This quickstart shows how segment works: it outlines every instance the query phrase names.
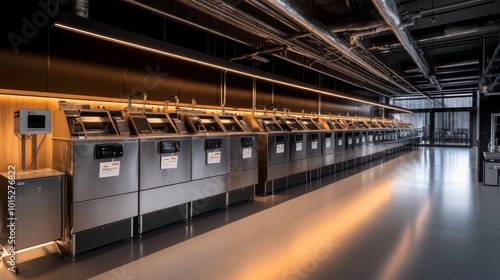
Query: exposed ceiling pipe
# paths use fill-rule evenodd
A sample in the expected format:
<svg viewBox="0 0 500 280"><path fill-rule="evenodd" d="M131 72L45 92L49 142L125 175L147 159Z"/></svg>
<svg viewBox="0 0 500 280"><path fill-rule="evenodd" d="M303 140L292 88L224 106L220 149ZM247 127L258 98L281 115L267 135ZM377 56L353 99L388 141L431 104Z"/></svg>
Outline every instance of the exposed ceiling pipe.
<svg viewBox="0 0 500 280"><path fill-rule="evenodd" d="M410 35L408 30L403 24L403 20L399 17L396 4L393 0L372 0L372 2L384 20L393 30L393 32L399 41L408 53L412 58L424 76L426 78L439 90L443 89L435 75L430 74L430 68L422 54L421 50L417 48L415 43Z"/></svg>
<svg viewBox="0 0 500 280"><path fill-rule="evenodd" d="M318 64L314 64L310 65L304 65L305 68L310 69L324 75L328 76L332 76L332 74L328 72L332 68L328 67L327 66L326 69L322 69L326 67L322 67L321 68L322 63L320 66L315 66ZM374 89L369 87L370 84L366 83L368 84L360 84L356 85L357 87L373 92L382 96L389 97L391 97L390 96L379 91L374 90ZM282 56L281 58L285 60L293 63L293 60L290 59L286 56ZM397 95L401 95L400 93L393 90L389 91L394 95L399 96ZM376 80L374 83L379 84ZM351 74L355 75L358 73L353 73ZM344 79L340 79L338 80L342 80ZM380 87L383 85L379 85Z"/></svg>
<svg viewBox="0 0 500 280"><path fill-rule="evenodd" d="M500 49L500 39L498 43L498 44L495 49L493 54L488 64L483 73L483 75L481 78L481 79L480 83L483 84L485 80L485 78L492 66L494 61L495 61L496 57L497 56Z"/></svg>
<svg viewBox="0 0 500 280"><path fill-rule="evenodd" d="M374 34L381 33L381 32L390 30L392 29L388 26L386 25L382 25L380 26L372 29L368 29L355 32L351 33L350 37L350 41L351 45L353 45L360 41L360 37L373 35Z"/></svg>
<svg viewBox="0 0 500 280"><path fill-rule="evenodd" d="M230 61L235 61L245 59L253 59L257 56L261 54L269 54L277 52L284 51L287 49L287 46L278 46L276 47L268 48L264 48L249 54L246 54L241 56L235 57L230 59Z"/></svg>
<svg viewBox="0 0 500 280"><path fill-rule="evenodd" d="M249 42L244 41L238 38L221 33L223 32L218 32L205 26L203 26L194 22L169 13L139 2L135 0L119 0L136 7L140 8L157 15L167 18L186 25L221 37L226 38L244 45L250 45Z"/></svg>
<svg viewBox="0 0 500 280"><path fill-rule="evenodd" d="M424 29L418 32L414 32L413 35L414 41L421 45L426 43L430 43L434 45L439 41L448 40L457 37L467 35L483 35L500 30L500 17L497 15L491 16L480 19L468 20L457 23L434 27ZM386 38L383 40L373 40L368 48L372 50L379 49L377 50L392 49L401 46L400 42L396 40L388 43Z"/></svg>
<svg viewBox="0 0 500 280"><path fill-rule="evenodd" d="M260 11L271 17L280 19L280 21L285 21L288 19L284 19L282 15L259 1L250 0L246 0L246 2L256 8ZM376 85L381 83L376 80L371 80L368 84L364 85L354 84L357 86L387 97L387 95L366 86L372 84ZM297 30L297 34L287 37L287 39L297 39L309 36L309 32L300 32L300 29L294 29ZM408 84L411 88L418 92L418 89L415 88L391 69L385 66L386 70L387 71L392 73L393 77L397 77L401 80ZM335 69L338 63L331 64L329 60L320 60L314 62L319 62L328 67ZM401 95L400 93L396 92L392 89L387 89L387 87L379 87L380 88L384 88L395 95ZM372 26L379 26L383 24L383 23L376 22L374 21ZM365 29L367 24L363 24L363 27L360 26L360 28ZM351 73L350 75L356 76L360 73ZM311 65L307 65L308 68L315 70L314 68L311 68ZM316 70L320 73L326 73L320 70ZM288 59L281 56L280 57L286 60ZM332 62L337 62L338 60L336 59ZM355 26L349 26L355 29ZM343 69L351 68L347 67ZM324 50L325 52L328 50ZM347 82L351 84L353 83Z"/></svg>
<svg viewBox="0 0 500 280"><path fill-rule="evenodd" d="M472 79L476 80L480 77L477 75L473 75L475 76L461 76L450 78L441 78L439 79L443 82L454 81L466 80L470 80Z"/></svg>
<svg viewBox="0 0 500 280"><path fill-rule="evenodd" d="M466 92L477 91L477 87L468 87L466 88L462 87L458 89L444 89L441 91L428 91L429 94L448 93L461 92Z"/></svg>
<svg viewBox="0 0 500 280"><path fill-rule="evenodd" d="M443 64L439 64L435 66L436 71L440 69L445 69L458 67L475 65L479 64L479 60L475 59L471 59L473 60L460 61ZM416 68L412 68L402 71L405 73L415 73L420 72L420 69ZM441 70L439 73L442 74ZM467 68L470 69L472 68Z"/></svg>
<svg viewBox="0 0 500 280"><path fill-rule="evenodd" d="M218 2L212 4L213 1L192 1L178 0L193 8L202 10L205 13L212 15L218 15L218 19L226 23L242 28L251 34L261 37L266 40L289 46L288 51L276 56L282 58L292 52L304 56L299 59L293 60L288 60L295 64L304 66L304 57L315 60L324 65L340 73L345 73L350 79L340 78L337 76L328 75L335 78L354 85L360 87L368 89L379 94L379 91L374 89L372 85L397 95L401 93L393 91L394 89L382 84L377 80L363 73L366 69L362 69L358 72L354 71L342 61L336 61L332 63L321 53L299 41L289 41L287 35L260 21L240 11L234 6L224 2ZM356 77L359 82L353 82L351 77ZM365 85L359 85L360 81ZM262 6L256 5L260 8Z"/></svg>
<svg viewBox="0 0 500 280"><path fill-rule="evenodd" d="M329 32L336 33L355 31L361 31L375 29L380 27L384 25L385 26L386 25L382 23L377 21L371 21L369 22L360 22L342 23L338 23L330 25L327 26L327 29L331 31Z"/></svg>
<svg viewBox="0 0 500 280"><path fill-rule="evenodd" d="M500 79L500 73L495 79L491 85L489 86L488 91L490 92L494 91L495 86L499 83Z"/></svg>
<svg viewBox="0 0 500 280"><path fill-rule="evenodd" d="M348 61L340 61L336 60L333 62L318 51L299 41L287 41L288 34L281 33L265 23L254 18L247 18L248 15L239 11L236 7L225 2L218 2L212 5L211 1L192 1L180 0L178 1L193 9L189 14L198 11L212 16L216 15L216 18L227 24L221 26L234 26L254 35L279 44L288 45L288 50L274 55L295 64L309 68L342 81L384 96L388 95L380 91L380 89L395 95L401 95L395 89L368 74L365 69L361 68L357 71L345 63ZM249 46L256 47L255 40L253 39L242 41L240 37L236 38L231 35L226 35L201 25L197 22L188 21L180 15L175 14L175 9L171 11L163 11L140 2L136 0L120 0L124 2L138 7L148 11L191 26L229 39ZM266 7L266 14L271 12L278 16L276 12L261 3L255 2L250 3L259 8ZM309 58L325 66L319 70L308 66L310 63ZM292 60L287 56L291 54L296 54ZM333 73L336 72L342 74L342 76Z"/></svg>
<svg viewBox="0 0 500 280"><path fill-rule="evenodd" d="M462 36L470 34L474 34L485 33L493 31L500 29L500 19L494 20L488 20L485 22L476 23L471 25L451 25L440 28L436 31L432 32L426 32L425 37L417 38L417 41L420 43L434 42L438 40L446 39L450 39L454 37Z"/></svg>
<svg viewBox="0 0 500 280"><path fill-rule="evenodd" d="M478 72L478 69L476 68L460 68L462 69L451 70L453 69L448 70L444 70L438 71L436 69L436 74L442 75L449 74L463 73L468 72Z"/></svg>
<svg viewBox="0 0 500 280"><path fill-rule="evenodd" d="M286 15L303 28L340 52L346 57L350 59L359 65L365 68L380 78L398 87L407 93L412 93L412 90L395 81L385 73L377 69L365 61L362 56L349 47L343 40L334 34L330 33L325 27L322 27L317 24L313 23L297 8L288 1L280 0L264 0L262 1L280 13ZM425 96L424 94L407 82L413 90ZM257 0L247 0L252 2Z"/></svg>
<svg viewBox="0 0 500 280"><path fill-rule="evenodd" d="M390 30L394 29L386 24L382 24L375 28L366 29L351 33L350 38L350 40L351 44L352 44L357 41L360 37L373 35L379 33ZM420 17L420 13L416 13L405 17L402 22L401 24L401 28L411 26L413 26L416 19Z"/></svg>
<svg viewBox="0 0 500 280"><path fill-rule="evenodd" d="M378 93L378 91L371 89L367 85L376 85L396 95L401 95L385 85L363 73L366 69L360 68L359 74L352 70L352 65L348 66L341 61L336 61L333 63L320 54L316 54L315 50L299 41L289 41L286 35L270 26L240 11L234 6L223 2L213 1L197 1L177 0L196 9L202 9L203 11L212 15L218 15L219 20L238 27L252 34L255 34L269 41L273 41L283 45L288 45L288 50L316 60L324 65L333 69L341 73L345 73L351 77L357 77L362 83L366 83L366 85L360 85L349 80L343 79L336 76L332 76L335 78L365 89L369 89L374 92ZM303 66L306 66L295 61L293 63ZM268 7L266 12L269 13L271 11ZM256 7L261 7L261 5L256 5ZM277 56L281 58L282 56Z"/></svg>
<svg viewBox="0 0 500 280"><path fill-rule="evenodd" d="M442 83L443 87L456 86L469 85L473 85L471 84L477 85L477 80L465 80L463 81L459 81L446 83ZM434 86L430 84L426 85L419 85L419 87L426 88L431 88Z"/></svg>
<svg viewBox="0 0 500 280"><path fill-rule="evenodd" d="M480 64L478 59L471 59L473 60L469 60L463 61L455 62L443 64L439 64L434 67L437 69L444 69L458 67L474 65Z"/></svg>
<svg viewBox="0 0 500 280"><path fill-rule="evenodd" d="M439 12L445 10L451 9L458 8L472 4L480 2L482 2L485 0L468 0L466 1L462 1L462 2L445 5L431 8L427 9L422 9L421 12L422 14L426 14L435 12Z"/></svg>

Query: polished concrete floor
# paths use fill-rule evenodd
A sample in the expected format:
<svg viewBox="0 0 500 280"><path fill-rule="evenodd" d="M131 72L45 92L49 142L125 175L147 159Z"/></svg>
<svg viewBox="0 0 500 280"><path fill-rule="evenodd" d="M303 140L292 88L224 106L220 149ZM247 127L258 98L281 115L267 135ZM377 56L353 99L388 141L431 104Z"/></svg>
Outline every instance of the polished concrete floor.
<svg viewBox="0 0 500 280"><path fill-rule="evenodd" d="M500 279L500 189L495 187L486 187L476 181L475 150L464 148L422 148L370 163L265 197L233 205L226 210L218 210L198 216L188 223L180 222L147 233L140 239L119 242L79 255L76 263L66 258L61 261L53 245L18 254L20 271L18 276L8 271L5 256L0 267L0 279L183 279L232 279L314 279L363 279L399 280L424 279L449 280L480 279Z"/></svg>

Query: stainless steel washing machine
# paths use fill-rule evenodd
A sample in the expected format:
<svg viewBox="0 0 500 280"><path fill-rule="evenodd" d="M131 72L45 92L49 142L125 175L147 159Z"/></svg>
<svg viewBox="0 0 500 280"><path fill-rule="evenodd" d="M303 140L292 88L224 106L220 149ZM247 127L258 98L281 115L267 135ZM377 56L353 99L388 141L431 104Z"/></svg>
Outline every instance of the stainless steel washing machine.
<svg viewBox="0 0 500 280"><path fill-rule="evenodd" d="M320 170L323 166L322 158L322 154L324 147L324 143L325 138L323 125L319 123L316 119L312 118L303 117L299 119L303 127L308 131L307 136L306 159L307 159L306 168L308 173L307 175L308 179L313 179L317 178L321 175ZM331 141L330 144L331 147Z"/></svg>
<svg viewBox="0 0 500 280"><path fill-rule="evenodd" d="M69 109L54 111L53 158L53 168L67 174L67 204L64 208L65 215L63 240L65 246L71 253L74 259L76 254L119 240L133 237L133 218L138 215L138 181L139 143L138 139L127 136L120 136L114 120L107 110L84 110Z"/></svg>
<svg viewBox="0 0 500 280"><path fill-rule="evenodd" d="M259 179L256 188L256 194L264 196L275 191L286 187L286 180L288 175L289 161L289 134L283 130L277 120L271 116L249 116L243 118L253 131L259 132L258 137L259 153L258 151Z"/></svg>
<svg viewBox="0 0 500 280"><path fill-rule="evenodd" d="M347 167L347 158L353 158L353 138L352 131L350 131L350 127L343 119L337 118L332 118L330 117L326 119L322 119L324 126L329 128L332 132L333 147L334 159L334 165L330 167L330 172L335 172L343 170Z"/></svg>
<svg viewBox="0 0 500 280"><path fill-rule="evenodd" d="M227 193L230 189L230 137L219 120L216 115L206 114L195 114L185 113L181 115L189 132L196 134L192 136L192 169L191 184L189 198L189 213L190 217L220 208L225 208L227 205Z"/></svg>
<svg viewBox="0 0 500 280"><path fill-rule="evenodd" d="M244 121L242 116L226 115L217 115L217 117L230 137L230 187L227 196L227 206L245 200L255 198L255 187L258 183L258 172L259 144L257 136L258 134L252 131L248 124Z"/></svg>
<svg viewBox="0 0 500 280"><path fill-rule="evenodd" d="M178 221L188 219L188 204L191 198L191 182L192 148L191 135L187 134L184 126L174 120L178 119L177 113L156 112L129 112L124 114L132 129L132 134L139 136L139 214L136 227L139 235L144 232Z"/></svg>
<svg viewBox="0 0 500 280"><path fill-rule="evenodd" d="M297 118L290 116L286 116L277 118L283 129L289 133L288 143L289 153L289 163L286 187L295 185L307 181L307 148L309 140L307 130Z"/></svg>

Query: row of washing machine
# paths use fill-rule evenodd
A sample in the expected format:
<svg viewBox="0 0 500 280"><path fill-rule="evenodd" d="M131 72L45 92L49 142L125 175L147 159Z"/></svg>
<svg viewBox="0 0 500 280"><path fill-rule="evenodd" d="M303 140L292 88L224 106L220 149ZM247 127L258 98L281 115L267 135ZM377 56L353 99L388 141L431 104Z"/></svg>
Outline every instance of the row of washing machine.
<svg viewBox="0 0 500 280"><path fill-rule="evenodd" d="M244 116L208 114L198 111L154 112L133 112L64 108L54 112L53 153L53 168L67 174L67 190L63 208L64 216L62 245L74 256L80 253L121 239L128 238L159 227L244 200L254 198L255 194L264 195L315 177L335 172L336 168L354 165L384 151L403 146L416 138L408 127L376 127L367 121L355 121L348 119L328 119L285 116L248 115Z"/></svg>

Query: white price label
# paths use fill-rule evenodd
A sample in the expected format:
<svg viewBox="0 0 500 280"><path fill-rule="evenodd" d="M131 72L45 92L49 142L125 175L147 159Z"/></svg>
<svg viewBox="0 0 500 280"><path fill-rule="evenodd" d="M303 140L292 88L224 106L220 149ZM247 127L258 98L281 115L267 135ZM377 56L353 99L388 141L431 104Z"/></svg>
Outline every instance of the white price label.
<svg viewBox="0 0 500 280"><path fill-rule="evenodd" d="M100 165L99 174L99 178L114 177L119 176L120 168L120 161L113 161L111 162L101 162Z"/></svg>
<svg viewBox="0 0 500 280"><path fill-rule="evenodd" d="M357 136L356 138L356 144L360 143L359 142L359 138Z"/></svg>
<svg viewBox="0 0 500 280"><path fill-rule="evenodd" d="M251 158L252 156L252 149L250 148L244 148L242 152L243 158L244 159Z"/></svg>
<svg viewBox="0 0 500 280"><path fill-rule="evenodd" d="M284 153L284 149L285 145L283 144L277 144L276 148L277 147L276 153Z"/></svg>
<svg viewBox="0 0 500 280"><path fill-rule="evenodd" d="M300 142L296 143L296 151L302 151L302 144L303 143Z"/></svg>
<svg viewBox="0 0 500 280"><path fill-rule="evenodd" d="M218 152L208 152L207 155L207 164L216 164L221 162L221 152L217 151Z"/></svg>
<svg viewBox="0 0 500 280"><path fill-rule="evenodd" d="M366 138L364 135L362 138L362 143L365 143L366 142Z"/></svg>
<svg viewBox="0 0 500 280"><path fill-rule="evenodd" d="M178 162L178 156L162 156L161 159L161 169L173 169L177 168Z"/></svg>
<svg viewBox="0 0 500 280"><path fill-rule="evenodd" d="M311 142L311 149L317 149L317 142L315 141L313 142Z"/></svg>
<svg viewBox="0 0 500 280"><path fill-rule="evenodd" d="M348 145L352 145L352 138L348 138Z"/></svg>
<svg viewBox="0 0 500 280"><path fill-rule="evenodd" d="M338 140L338 145L341 146L343 145L343 140L341 139Z"/></svg>
<svg viewBox="0 0 500 280"><path fill-rule="evenodd" d="M325 144L326 148L330 148L331 146L331 140L330 139L326 139Z"/></svg>

